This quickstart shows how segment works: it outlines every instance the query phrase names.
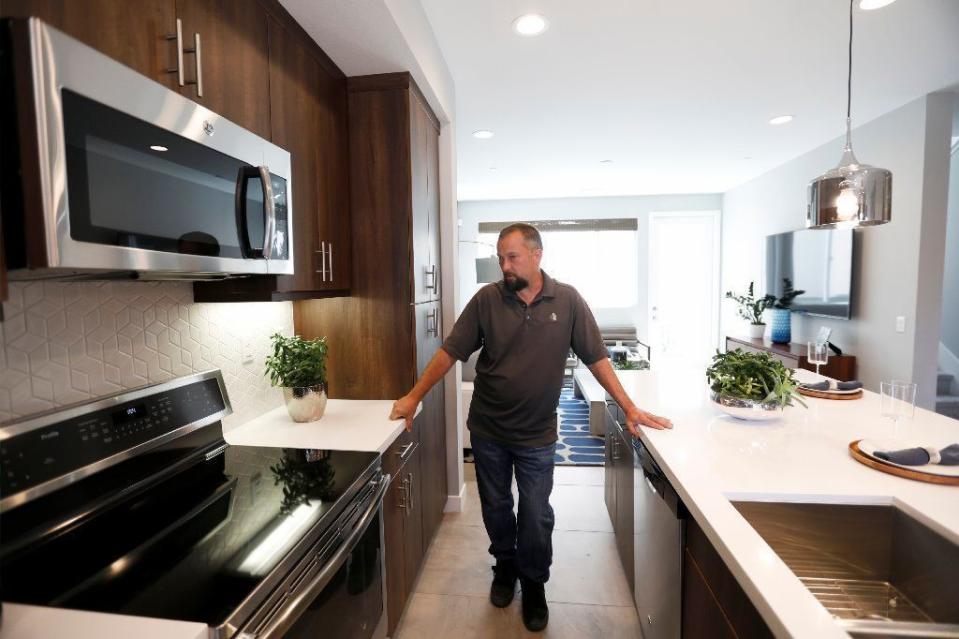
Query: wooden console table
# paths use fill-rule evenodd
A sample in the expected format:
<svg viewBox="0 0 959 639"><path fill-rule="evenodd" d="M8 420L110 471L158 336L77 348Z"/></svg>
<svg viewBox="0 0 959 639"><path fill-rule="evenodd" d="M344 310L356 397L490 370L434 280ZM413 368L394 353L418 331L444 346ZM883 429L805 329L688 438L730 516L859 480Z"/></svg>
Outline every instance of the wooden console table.
<svg viewBox="0 0 959 639"><path fill-rule="evenodd" d="M764 352L768 353L788 367L815 371L816 367L807 360L807 344L792 343L786 344L779 344L763 339L753 339L745 337L738 337L726 336L726 351L738 348L748 352ZM820 366L820 373L840 381L851 381L856 379L856 357L851 355L845 355L838 356L830 351L827 364Z"/></svg>

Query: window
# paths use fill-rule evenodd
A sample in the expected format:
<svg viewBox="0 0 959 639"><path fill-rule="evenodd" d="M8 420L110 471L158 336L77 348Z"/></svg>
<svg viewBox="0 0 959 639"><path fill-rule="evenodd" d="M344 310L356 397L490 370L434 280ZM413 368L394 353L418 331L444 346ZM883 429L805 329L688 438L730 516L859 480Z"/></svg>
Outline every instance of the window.
<svg viewBox="0 0 959 639"><path fill-rule="evenodd" d="M638 289L638 244L636 219L608 219L604 220L570 220L529 222L540 231L543 240L544 250L541 266L551 277L574 286L592 308L627 308L637 305ZM480 223L478 241L487 245L478 245L478 257L494 256L499 231L510 223Z"/></svg>

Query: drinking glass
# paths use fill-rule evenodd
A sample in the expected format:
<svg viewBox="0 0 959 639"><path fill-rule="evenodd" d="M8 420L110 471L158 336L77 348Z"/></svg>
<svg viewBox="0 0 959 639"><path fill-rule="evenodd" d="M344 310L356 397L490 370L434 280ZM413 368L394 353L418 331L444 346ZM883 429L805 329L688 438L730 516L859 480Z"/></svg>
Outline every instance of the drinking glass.
<svg viewBox="0 0 959 639"><path fill-rule="evenodd" d="M915 383L897 380L881 381L881 416L892 419L894 423L894 437L899 438L899 424L901 419L911 419L914 414L917 387Z"/></svg>
<svg viewBox="0 0 959 639"><path fill-rule="evenodd" d="M818 342L807 342L807 358L809 362L816 365L816 372L818 376L820 365L828 364L828 351L826 343Z"/></svg>

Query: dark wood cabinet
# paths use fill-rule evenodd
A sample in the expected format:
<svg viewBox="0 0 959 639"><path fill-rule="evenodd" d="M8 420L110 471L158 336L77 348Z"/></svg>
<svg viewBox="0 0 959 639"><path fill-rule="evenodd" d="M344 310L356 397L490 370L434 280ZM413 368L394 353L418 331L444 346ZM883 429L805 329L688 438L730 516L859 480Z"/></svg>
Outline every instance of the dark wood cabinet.
<svg viewBox="0 0 959 639"><path fill-rule="evenodd" d="M200 49L183 54L184 76L186 84L178 89L182 94L260 136L269 139L271 135L269 45L267 14L257 0L176 0L176 13L182 24L182 46L186 49L194 48L199 37Z"/></svg>
<svg viewBox="0 0 959 639"><path fill-rule="evenodd" d="M738 349L748 352L766 352L789 368L800 368L815 371L816 367L807 360L807 345L797 343L779 344L760 338L745 338L726 336L726 351ZM820 366L820 374L842 381L850 381L855 379L856 373L856 357L848 354L836 355L830 351L827 364Z"/></svg>
<svg viewBox="0 0 959 639"><path fill-rule="evenodd" d="M682 639L703 639L721 637L759 639L772 638L773 634L769 628L695 520L691 517L687 519L684 551L682 619Z"/></svg>
<svg viewBox="0 0 959 639"><path fill-rule="evenodd" d="M54 27L87 44L144 75L172 89L177 89L176 74L169 71L177 65L176 41L166 38L176 32L176 0L145 0L134 2L120 2L112 0L4 0L0 5L0 13L4 17L38 17Z"/></svg>
<svg viewBox="0 0 959 639"><path fill-rule="evenodd" d="M439 226L438 188L428 182L430 160L438 158L438 122L407 73L350 78L348 82L350 194L352 255L352 289L349 297L297 301L294 305L295 332L306 337L327 336L329 349L328 368L329 397L355 399L394 399L407 393L441 345L441 304L428 288L424 265L436 263L438 284L439 252L429 253ZM394 446L415 445L415 466L400 471L399 481L407 480L412 501L404 547L396 548L395 532L387 540L387 584L399 583L397 556L404 556L403 578L410 590L418 568L441 520L448 493L446 469L446 430L444 388L442 381L425 396L411 435L404 433ZM389 627L394 629L410 591L403 590L403 597L389 593ZM384 466L396 463L388 451ZM436 191L435 204L429 205L431 189Z"/></svg>

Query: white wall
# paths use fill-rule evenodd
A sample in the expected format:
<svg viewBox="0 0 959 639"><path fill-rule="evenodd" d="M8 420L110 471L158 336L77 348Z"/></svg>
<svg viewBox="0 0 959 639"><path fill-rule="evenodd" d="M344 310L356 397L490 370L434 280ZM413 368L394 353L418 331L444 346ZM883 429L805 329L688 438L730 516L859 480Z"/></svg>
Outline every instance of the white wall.
<svg viewBox="0 0 959 639"><path fill-rule="evenodd" d="M890 169L893 174L892 222L856 232L857 263L853 267L853 318L847 321L795 316L793 323L793 342L802 342L812 337L821 324L832 327L832 341L858 359L858 376L869 389L878 391L881 379L912 379L919 384L919 404L931 408L934 399L935 355L928 342L939 337L949 139L952 115L952 94L931 94L854 129L853 142L859 161ZM843 138L838 138L723 194L722 290L742 289L754 279L764 292L764 236L805 227L807 183L839 162ZM743 334L745 328L730 303L723 305L720 334ZM895 332L895 317L906 317L906 332Z"/></svg>
<svg viewBox="0 0 959 639"><path fill-rule="evenodd" d="M647 321L647 292L648 264L645 251L648 241L648 221L650 212L720 210L722 197L718 194L694 194L689 195L672 195L503 200L461 201L458 205L458 213L461 221L459 239L463 241L475 241L478 235L478 223L483 222L522 221L552 219L634 218L638 220L638 245L639 249L638 270L639 294L635 307L616 309L592 308L599 323L609 325L635 325L640 340L648 342ZM477 288L475 280L475 262L478 246L474 244L459 243L459 288L461 295L457 303L457 314Z"/></svg>
<svg viewBox="0 0 959 639"><path fill-rule="evenodd" d="M946 241L946 253L943 280L943 290L940 340L955 358L959 358L959 145L957 145L951 154ZM959 137L959 130L954 130L953 135ZM955 110L959 115L959 100Z"/></svg>

